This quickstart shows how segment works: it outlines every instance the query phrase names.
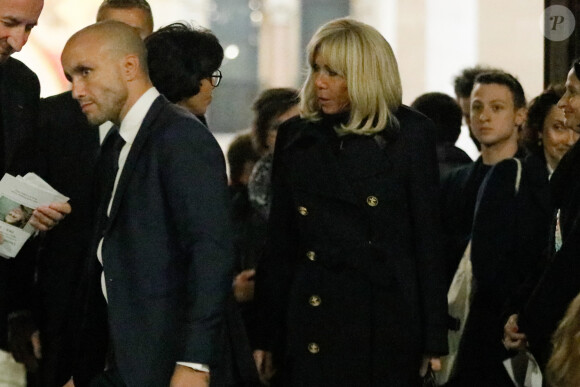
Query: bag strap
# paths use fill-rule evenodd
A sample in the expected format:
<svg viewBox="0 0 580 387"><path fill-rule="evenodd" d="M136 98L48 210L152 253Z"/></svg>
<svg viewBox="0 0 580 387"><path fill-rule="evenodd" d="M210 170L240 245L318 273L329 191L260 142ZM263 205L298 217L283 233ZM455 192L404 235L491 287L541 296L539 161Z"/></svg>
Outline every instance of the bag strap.
<svg viewBox="0 0 580 387"><path fill-rule="evenodd" d="M519 191L521 181L522 173L522 164L520 160L521 159L515 158L512 159L515 160L517 164L517 172L515 182L515 187L514 191L515 195L517 195Z"/></svg>

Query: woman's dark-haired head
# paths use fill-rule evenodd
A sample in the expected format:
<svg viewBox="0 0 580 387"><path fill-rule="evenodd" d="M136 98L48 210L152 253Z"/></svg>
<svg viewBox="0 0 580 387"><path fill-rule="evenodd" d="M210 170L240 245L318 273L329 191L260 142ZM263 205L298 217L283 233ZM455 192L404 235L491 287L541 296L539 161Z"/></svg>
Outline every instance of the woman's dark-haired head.
<svg viewBox="0 0 580 387"><path fill-rule="evenodd" d="M574 144L580 135L566 125L566 117L564 111L557 106L564 93L564 89L560 86L550 87L532 101L528 111L528 116L525 129L523 133L523 139L527 147L547 162L551 170L554 170L563 156Z"/></svg>
<svg viewBox="0 0 580 387"><path fill-rule="evenodd" d="M542 147L539 143L540 134L543 130L546 119L552 108L557 107L557 104L563 94L563 88L559 85L557 86L551 86L531 101L529 105L527 118L523 134L522 135L522 139L529 149L537 153L543 153Z"/></svg>
<svg viewBox="0 0 580 387"><path fill-rule="evenodd" d="M175 23L160 29L149 36L145 41L148 52L148 62L150 77L155 87L173 103L177 103L196 95L200 92L201 81L206 78L210 78L213 72L220 68L223 58L223 49L215 35L207 29L193 27L183 23Z"/></svg>
<svg viewBox="0 0 580 387"><path fill-rule="evenodd" d="M279 123L276 119L293 108L297 108L299 101L299 91L292 88L272 88L264 91L260 94L253 104L252 108L255 114L253 126L253 133L257 149L260 154L263 154L273 150L268 140L272 131L276 131Z"/></svg>
<svg viewBox="0 0 580 387"><path fill-rule="evenodd" d="M436 138L438 143L455 143L460 135L462 119L462 111L460 106L453 98L446 94L437 92L429 92L421 95L412 102L411 106L432 120L436 127L437 131Z"/></svg>

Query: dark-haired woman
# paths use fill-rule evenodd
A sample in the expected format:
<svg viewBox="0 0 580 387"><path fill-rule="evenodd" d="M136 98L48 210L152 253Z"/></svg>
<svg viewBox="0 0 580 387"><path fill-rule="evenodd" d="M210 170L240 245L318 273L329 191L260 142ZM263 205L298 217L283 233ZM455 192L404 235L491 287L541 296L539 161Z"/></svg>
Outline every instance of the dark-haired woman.
<svg viewBox="0 0 580 387"><path fill-rule="evenodd" d="M224 56L223 49L215 35L208 30L201 28L195 28L184 23L174 23L158 30L146 38L145 42L148 50L148 64L150 77L155 87L168 99L172 102L182 106L198 117L203 123L207 125L204 115L212 100L213 89L219 85L222 77L219 67L220 67Z"/></svg>
<svg viewBox="0 0 580 387"><path fill-rule="evenodd" d="M559 162L567 151L574 145L580 136L580 134L573 130L565 124L565 116L564 111L557 106L558 102L563 94L563 90L559 87L550 87L532 101L529 108L527 121L524 133L524 140L529 149L538 157L546 163L546 167L550 176L556 168Z"/></svg>

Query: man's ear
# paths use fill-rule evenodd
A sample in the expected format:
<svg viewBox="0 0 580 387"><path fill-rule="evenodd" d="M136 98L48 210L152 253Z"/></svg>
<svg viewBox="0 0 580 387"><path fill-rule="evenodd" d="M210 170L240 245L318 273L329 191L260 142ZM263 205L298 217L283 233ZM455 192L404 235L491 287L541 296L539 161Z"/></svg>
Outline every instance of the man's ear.
<svg viewBox="0 0 580 387"><path fill-rule="evenodd" d="M140 64L139 59L137 55L128 55L123 58L122 67L122 73L124 77L127 81L132 81L137 77L140 72Z"/></svg>
<svg viewBox="0 0 580 387"><path fill-rule="evenodd" d="M524 108L520 108L516 111L515 120L516 125L520 126L523 125L527 118L527 109L523 107Z"/></svg>

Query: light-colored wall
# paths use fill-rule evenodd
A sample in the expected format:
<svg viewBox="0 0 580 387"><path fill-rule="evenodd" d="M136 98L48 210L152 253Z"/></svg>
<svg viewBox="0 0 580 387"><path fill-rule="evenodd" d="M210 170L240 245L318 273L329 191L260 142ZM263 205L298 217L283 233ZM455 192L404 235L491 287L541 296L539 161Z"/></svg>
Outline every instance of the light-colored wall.
<svg viewBox="0 0 580 387"><path fill-rule="evenodd" d="M420 94L430 91L440 91L453 94L452 79L462 68L480 63L503 68L517 76L522 83L529 99L542 91L543 73L543 36L540 27L540 19L543 8L543 0L351 0L352 16L376 27L390 42L398 59L404 89L403 98L408 105ZM59 54L69 36L75 31L93 22L100 0L47 0L40 20L23 52L15 55L29 65L40 76L43 96L55 94L68 86L61 74ZM304 65L304 53L299 50L300 21L300 0L263 0L264 16L260 41L259 80L261 88L298 85ZM156 28L177 20L193 21L206 26L211 24L213 12L219 12L210 0L149 0L155 17Z"/></svg>
<svg viewBox="0 0 580 387"><path fill-rule="evenodd" d="M502 68L518 77L529 99L541 92L543 80L543 36L540 27L540 20L543 10L543 0L352 0L353 16L376 27L389 41L393 47L398 60L403 84L403 99L408 105L420 94L431 91L440 91L453 95L452 79L465 67L481 64Z"/></svg>
<svg viewBox="0 0 580 387"><path fill-rule="evenodd" d="M44 0L44 7L37 26L33 29L29 41L20 53L15 53L14 57L23 61L38 75L41 83L41 96L48 96L56 94L68 88L68 83L63 76L60 61L60 54L69 37L75 32L86 26L95 22L97 10L103 0ZM186 21L205 26L209 25L212 12L212 0L148 0L152 10L156 29L176 21Z"/></svg>

